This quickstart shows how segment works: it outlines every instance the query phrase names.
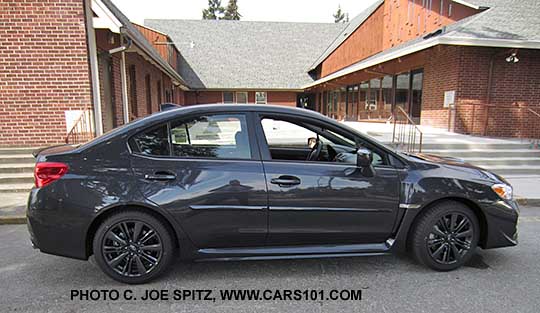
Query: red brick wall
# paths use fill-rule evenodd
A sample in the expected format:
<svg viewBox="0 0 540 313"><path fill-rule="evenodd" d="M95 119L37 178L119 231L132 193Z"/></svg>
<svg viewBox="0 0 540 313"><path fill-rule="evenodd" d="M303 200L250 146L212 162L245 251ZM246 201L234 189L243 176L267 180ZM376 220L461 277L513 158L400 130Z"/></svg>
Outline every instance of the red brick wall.
<svg viewBox="0 0 540 313"><path fill-rule="evenodd" d="M438 46L426 51L425 58L423 88L422 101L421 124L433 126L441 128L448 128L448 109L443 107L444 101L444 91L457 90L460 71L459 64L459 59L460 47L456 46Z"/></svg>
<svg viewBox="0 0 540 313"><path fill-rule="evenodd" d="M423 100L421 118L422 124L444 128L448 128L448 109L443 108L444 91L451 90L456 90L456 112L452 128L457 132L481 135L509 137L526 137L537 136L538 128L530 125L540 125L540 119L527 111L524 107L530 107L540 113L540 50L520 50L518 53L519 63L508 63L504 60L510 53L509 49L497 48L453 46L438 46L427 51L424 72ZM493 66L492 83L490 99L488 103L488 82L490 63L493 57ZM487 109L486 104L490 104L487 132L485 132Z"/></svg>
<svg viewBox="0 0 540 313"><path fill-rule="evenodd" d="M455 127L463 132L481 134L484 130L486 111L485 107L476 106L474 129L472 121L472 104L491 104L495 107L489 109L487 135L491 136L514 137L536 135L540 124L540 118L536 117L525 109L519 109L517 106L530 107L540 113L540 50L518 50L519 63L507 63L505 59L510 53L509 49L478 47L462 47L460 58L460 74L458 100L461 111L458 111L459 122ZM493 64L492 85L490 91L490 99L488 103L488 76L490 63L493 56Z"/></svg>
<svg viewBox="0 0 540 313"><path fill-rule="evenodd" d="M66 135L66 128L64 110L79 110L91 106L91 95L89 69L87 54L83 4L82 0L0 0L0 146L38 146L62 143Z"/></svg>
<svg viewBox="0 0 540 313"><path fill-rule="evenodd" d="M159 111L157 81L161 79L162 91L162 102L166 103L165 91L169 90L174 97L168 102L172 102L176 103L181 102L182 94L178 88L174 88L170 78L161 72L159 69L148 62L142 57L136 53L127 53L126 58L126 68L129 69L131 65L134 65L136 70L136 75L137 109L138 113L137 117L141 117ZM151 111L148 111L146 89L146 75L150 75ZM129 79L129 71L127 76L128 82L128 94L131 94ZM134 113L130 111L130 117ZM173 88L175 89L173 95L172 92ZM131 105L129 107L131 110Z"/></svg>

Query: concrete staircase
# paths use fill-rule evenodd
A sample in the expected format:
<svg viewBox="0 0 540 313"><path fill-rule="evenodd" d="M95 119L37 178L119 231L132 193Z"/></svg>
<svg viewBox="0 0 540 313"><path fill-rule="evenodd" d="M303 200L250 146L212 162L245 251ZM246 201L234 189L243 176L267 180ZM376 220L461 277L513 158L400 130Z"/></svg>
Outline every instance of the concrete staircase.
<svg viewBox="0 0 540 313"><path fill-rule="evenodd" d="M34 184L33 171L35 163L35 159L31 153L36 148L0 148L0 199L2 194L24 193L27 194Z"/></svg>
<svg viewBox="0 0 540 313"><path fill-rule="evenodd" d="M522 143L518 142L512 143L489 143L461 144L457 143L445 144L438 144L428 143L423 145L422 152L454 157L462 159L467 162L489 170L506 177L527 175L528 176L535 176L540 175L540 149L524 141Z"/></svg>

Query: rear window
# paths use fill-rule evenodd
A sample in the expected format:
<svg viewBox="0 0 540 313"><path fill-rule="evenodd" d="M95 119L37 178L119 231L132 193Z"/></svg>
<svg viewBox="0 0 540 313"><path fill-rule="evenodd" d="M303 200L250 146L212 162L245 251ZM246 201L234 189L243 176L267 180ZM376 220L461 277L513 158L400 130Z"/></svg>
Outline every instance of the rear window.
<svg viewBox="0 0 540 313"><path fill-rule="evenodd" d="M134 150L145 155L166 156L170 156L170 151L167 130L167 126L166 124L141 133L135 135L132 139L132 143L131 145Z"/></svg>
<svg viewBox="0 0 540 313"><path fill-rule="evenodd" d="M232 159L250 159L252 155L250 146L246 119L243 114L218 114L197 117L192 119L176 121L146 130L132 137L129 142L130 146L134 152L146 155L157 156L190 157ZM170 135L168 130L170 124Z"/></svg>

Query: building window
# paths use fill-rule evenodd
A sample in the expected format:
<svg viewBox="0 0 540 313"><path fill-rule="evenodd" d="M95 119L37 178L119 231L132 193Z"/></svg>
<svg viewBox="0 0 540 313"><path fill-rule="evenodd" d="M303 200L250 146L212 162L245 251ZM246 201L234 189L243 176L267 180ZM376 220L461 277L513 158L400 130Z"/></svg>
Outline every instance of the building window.
<svg viewBox="0 0 540 313"><path fill-rule="evenodd" d="M131 65L129 68L129 94L130 98L129 100L131 112L131 116L133 117L137 117L138 115L137 97L136 82L136 69L135 65Z"/></svg>
<svg viewBox="0 0 540 313"><path fill-rule="evenodd" d="M150 75L147 74L145 77L146 101L147 110L147 114L151 114L152 112L152 99L151 86L151 82Z"/></svg>
<svg viewBox="0 0 540 313"><path fill-rule="evenodd" d="M161 80L158 80L157 83L157 95L158 105L159 107L162 103L162 91Z"/></svg>
<svg viewBox="0 0 540 313"><path fill-rule="evenodd" d="M267 93L265 92L256 92L255 95L255 103L258 104L267 104Z"/></svg>
<svg viewBox="0 0 540 313"><path fill-rule="evenodd" d="M232 92L223 92L223 103L227 104L228 103L234 103L234 93Z"/></svg>
<svg viewBox="0 0 540 313"><path fill-rule="evenodd" d="M452 9L453 7L451 3L450 3L448 7L448 17L451 17L452 15Z"/></svg>
<svg viewBox="0 0 540 313"><path fill-rule="evenodd" d="M236 103L241 104L247 104L248 102L248 93L246 92L236 92Z"/></svg>

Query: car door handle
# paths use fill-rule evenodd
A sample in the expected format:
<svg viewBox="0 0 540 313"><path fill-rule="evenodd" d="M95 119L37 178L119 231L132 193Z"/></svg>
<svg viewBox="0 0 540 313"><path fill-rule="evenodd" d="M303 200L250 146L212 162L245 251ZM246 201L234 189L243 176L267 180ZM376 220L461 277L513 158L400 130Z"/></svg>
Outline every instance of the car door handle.
<svg viewBox="0 0 540 313"><path fill-rule="evenodd" d="M167 180L174 180L176 179L176 175L174 173L166 171L159 171L153 174L146 174L144 177L145 179L150 180L164 181Z"/></svg>
<svg viewBox="0 0 540 313"><path fill-rule="evenodd" d="M279 176L281 177L271 179L271 183L274 184L276 184L280 186L289 186L298 185L302 182L301 181L298 177L286 175Z"/></svg>

